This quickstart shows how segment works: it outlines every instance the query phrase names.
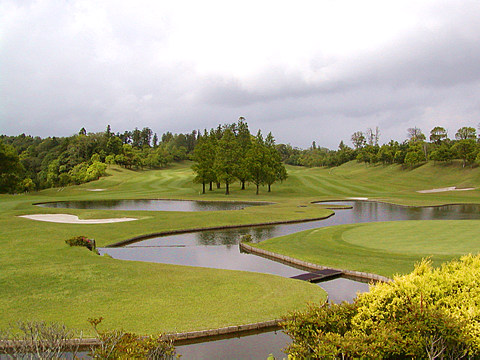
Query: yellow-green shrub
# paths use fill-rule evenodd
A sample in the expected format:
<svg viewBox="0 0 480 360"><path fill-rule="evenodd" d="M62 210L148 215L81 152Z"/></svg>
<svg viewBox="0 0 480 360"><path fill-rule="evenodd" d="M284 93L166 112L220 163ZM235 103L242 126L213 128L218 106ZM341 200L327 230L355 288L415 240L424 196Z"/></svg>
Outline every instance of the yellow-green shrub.
<svg viewBox="0 0 480 360"><path fill-rule="evenodd" d="M370 287L370 292L361 294L350 304L345 303L340 305L324 304L310 305L307 310L294 312L287 316L283 325L286 331L294 340L287 350L293 358L321 358L326 356L336 358L461 358L465 356L479 356L480 349L480 256L469 255L434 269L430 261L425 260L416 266L413 272L407 275L395 277L393 282L378 284Z"/></svg>

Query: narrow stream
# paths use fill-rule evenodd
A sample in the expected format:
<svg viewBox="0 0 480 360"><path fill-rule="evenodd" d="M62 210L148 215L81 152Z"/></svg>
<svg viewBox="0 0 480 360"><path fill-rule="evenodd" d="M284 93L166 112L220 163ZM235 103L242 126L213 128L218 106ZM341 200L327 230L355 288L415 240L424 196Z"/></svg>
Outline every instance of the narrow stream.
<svg viewBox="0 0 480 360"><path fill-rule="evenodd" d="M367 222L409 220L439 220L480 219L480 205L473 204L432 207L405 207L391 204L362 201L338 201L318 204L341 205L351 206L350 209L335 210L335 215L327 219L293 224L285 224L246 228L195 232L183 234L150 238L121 248L101 248L100 253L107 253L116 259L156 262L162 263L259 272L289 277L305 272L295 268L250 254L240 253L238 243L242 235L250 234L256 242L309 229L344 224ZM278 360L287 356L280 350L288 344L289 338L280 331L270 332L177 346L177 351L185 359L266 359L271 352ZM368 291L368 284L343 278L339 278L318 284L329 293L329 299L334 302L351 301L358 292Z"/></svg>

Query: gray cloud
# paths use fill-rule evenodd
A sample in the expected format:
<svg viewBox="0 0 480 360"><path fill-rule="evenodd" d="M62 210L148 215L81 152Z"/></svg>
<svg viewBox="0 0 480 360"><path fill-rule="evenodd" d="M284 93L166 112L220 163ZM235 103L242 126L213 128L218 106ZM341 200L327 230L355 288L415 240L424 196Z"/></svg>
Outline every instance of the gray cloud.
<svg viewBox="0 0 480 360"><path fill-rule="evenodd" d="M74 134L83 126L90 131L102 131L108 123L117 131L147 126L159 133L166 131L181 132L213 127L220 123L234 122L240 116L245 116L252 130L272 131L279 141L306 148L314 140L320 145L334 148L342 139L347 142L354 131L379 126L384 140L405 138L407 126L419 126L426 133L436 125L447 126L452 134L461 126L476 126L480 113L480 41L479 6L475 1L447 2L425 6L425 21L395 36L381 46L356 51L342 56L326 55L319 49L301 66L287 67L277 63L259 69L247 78L236 74L198 72L194 58L183 58L170 52L177 46L170 38L173 21L168 14L160 11L148 13L123 6L108 6L95 9L102 21L90 21L92 9L81 7L80 3L63 3L48 1L18 3L5 1L0 4L0 133L17 134L24 132L42 136Z"/></svg>

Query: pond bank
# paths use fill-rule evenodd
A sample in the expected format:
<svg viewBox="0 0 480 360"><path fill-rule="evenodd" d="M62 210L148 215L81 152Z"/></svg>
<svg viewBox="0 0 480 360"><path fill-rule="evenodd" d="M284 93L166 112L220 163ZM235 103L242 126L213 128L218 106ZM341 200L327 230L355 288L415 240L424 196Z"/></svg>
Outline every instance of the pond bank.
<svg viewBox="0 0 480 360"><path fill-rule="evenodd" d="M111 244L105 246L105 248L112 248L121 247L152 238L166 236L200 232L205 231L225 230L232 229L249 228L266 226L275 225L290 224L310 222L318 221L327 219L336 214L334 213L326 216L308 219L300 219L294 220L278 221L259 223L254 224L232 225L198 228L178 230L167 231L147 234L138 236Z"/></svg>
<svg viewBox="0 0 480 360"><path fill-rule="evenodd" d="M299 267L311 271L330 269L336 270L342 272L343 276L345 276L360 281L365 280L369 280L375 282L388 282L392 281L390 278L375 274L371 273L361 272L350 270L341 269L337 269L303 261L298 259L257 248L246 243L241 242L239 245L240 250L246 252L250 253L287 264L295 267Z"/></svg>

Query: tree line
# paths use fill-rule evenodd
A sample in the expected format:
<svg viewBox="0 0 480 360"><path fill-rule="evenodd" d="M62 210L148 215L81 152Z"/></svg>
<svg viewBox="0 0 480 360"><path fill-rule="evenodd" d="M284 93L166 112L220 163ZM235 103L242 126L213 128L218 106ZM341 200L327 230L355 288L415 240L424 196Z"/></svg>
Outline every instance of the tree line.
<svg viewBox="0 0 480 360"><path fill-rule="evenodd" d="M82 183L95 180L104 175L108 164L115 164L128 168L145 168L156 169L163 168L176 161L194 160L195 182L203 184L203 193L207 184L225 184L227 194L233 181L239 181L244 190L246 181L255 184L258 193L260 185L268 185L269 192L273 183L284 180L287 175L282 163L311 167L333 167L354 160L368 164L400 164L406 166L416 166L430 160L436 163L448 163L456 159L462 160L463 166L480 164L480 144L476 129L471 127L460 127L451 140L445 128L437 126L430 131L429 141L420 129L416 127L407 129L407 138L404 142L392 141L379 145L380 132L378 128L354 132L351 137L351 147L341 141L337 151L318 146L314 141L309 149L299 149L287 144L276 144L271 132L264 138L261 132L253 137L244 118L240 118L237 123L221 126L202 133L196 130L183 134L164 133L160 137L149 128L113 133L109 125L104 132L88 133L84 127L75 135L68 137L49 137L44 139L23 134L16 136L0 135L0 193L30 191Z"/></svg>
<svg viewBox="0 0 480 360"><path fill-rule="evenodd" d="M366 164L398 164L408 166L415 166L431 160L437 163L449 163L456 159L462 160L463 167L470 165L480 164L480 140L474 127L462 127L457 130L453 139L450 139L445 128L437 126L430 131L429 142L421 129L415 127L407 129L407 139L402 142L391 140L383 145L379 145L380 132L378 128L373 129L369 128L366 132L358 131L353 133L350 140L353 146L349 147L341 140L337 151L317 146L313 141L311 148L303 150L282 144L277 146L286 164L314 167L324 166L329 167L338 166L353 159Z"/></svg>
<svg viewBox="0 0 480 360"><path fill-rule="evenodd" d="M203 135L199 136L192 158L195 163L192 167L196 175L194 181L202 184L202 193L205 194L207 183L209 187L209 191L213 191L213 183L219 188L221 183L225 183L225 195L230 194L230 185L238 180L241 185L241 189L245 191L245 183L252 182L256 187L256 192L258 196L260 185L267 185L269 193L273 184L278 181L284 181L287 177L287 172L275 144L274 136L270 132L264 139L260 129L254 137L250 132L247 123L244 118L240 117L237 123L221 126L220 124L216 129L212 129L208 132L205 128Z"/></svg>
<svg viewBox="0 0 480 360"><path fill-rule="evenodd" d="M128 168L162 168L173 162L188 159L194 150L197 140L197 130L184 134L164 133L160 138L147 127L121 133L113 133L109 124L104 132L88 133L84 127L77 134L67 137L52 137L44 138L25 135L12 136L0 135L0 193L32 191L52 187L58 187L82 183L95 180L104 175L108 164L116 164Z"/></svg>

